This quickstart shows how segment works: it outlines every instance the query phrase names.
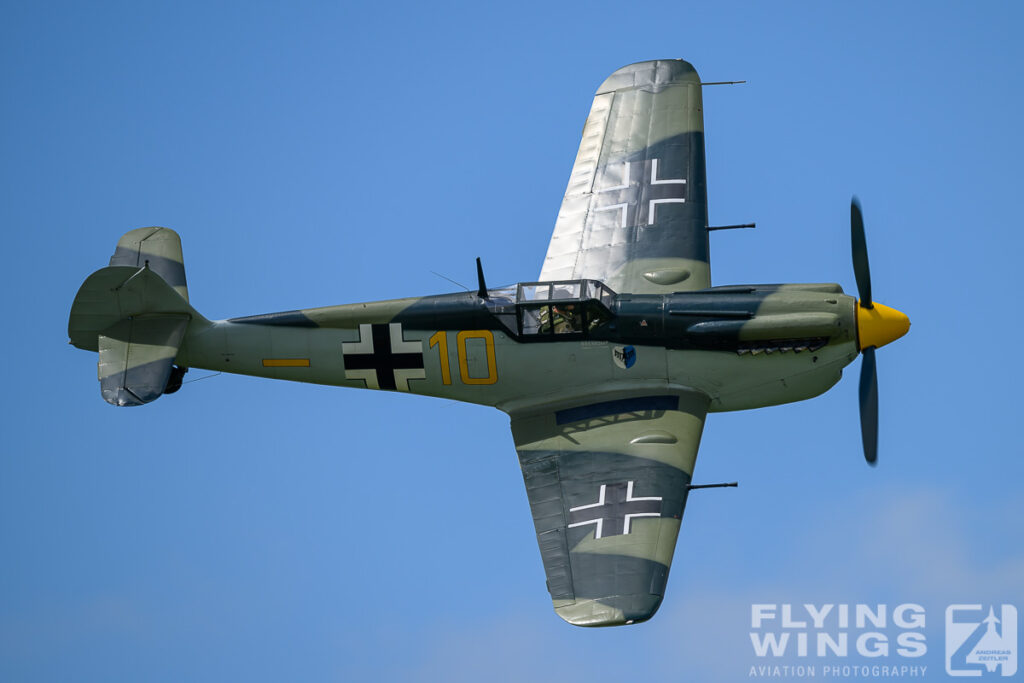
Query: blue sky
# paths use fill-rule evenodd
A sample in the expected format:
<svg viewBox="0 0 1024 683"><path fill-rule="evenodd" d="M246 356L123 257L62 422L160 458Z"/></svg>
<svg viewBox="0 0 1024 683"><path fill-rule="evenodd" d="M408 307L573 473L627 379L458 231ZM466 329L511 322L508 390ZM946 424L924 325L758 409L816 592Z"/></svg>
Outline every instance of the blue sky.
<svg viewBox="0 0 1024 683"><path fill-rule="evenodd" d="M538 680L739 680L757 663L749 640L751 603L919 603L927 609L927 655L912 662L943 678L943 609L953 602L1024 603L1024 461L1018 436L1021 371L1015 348L1024 331L1015 301L1020 269L1021 8L1015 3L388 3L105 3L4 3L0 11L0 217L9 244L0 497L0 679L21 681ZM492 285L537 276L594 90L609 72L632 61L684 57L708 80L749 80L704 92L711 223L758 222L758 229L712 235L713 283L836 281L854 292L847 228L851 193L864 202L875 298L910 314L912 333L878 354L882 411L880 465L870 470L860 456L855 362L840 385L812 402L708 418L696 473L700 481L740 480L739 489L701 492L690 498L664 605L651 623L596 632L568 627L552 612L506 416L488 408L417 398L218 375L140 409L114 409L100 399L93 356L66 345L67 312L80 281L105 263L122 232L145 225L171 226L182 235L192 303L209 318L451 291L431 270L467 283L480 255Z"/></svg>

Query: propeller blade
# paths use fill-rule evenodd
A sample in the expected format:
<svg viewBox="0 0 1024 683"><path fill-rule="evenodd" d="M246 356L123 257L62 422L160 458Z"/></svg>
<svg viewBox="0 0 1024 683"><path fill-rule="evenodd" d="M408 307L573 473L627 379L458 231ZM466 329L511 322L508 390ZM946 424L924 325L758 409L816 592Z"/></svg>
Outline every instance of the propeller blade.
<svg viewBox="0 0 1024 683"><path fill-rule="evenodd" d="M877 459L878 421L878 395L875 347L871 346L862 350L861 372L859 387L860 413L862 436L865 459L870 465L875 466Z"/></svg>
<svg viewBox="0 0 1024 683"><path fill-rule="evenodd" d="M870 274L863 218L859 200L854 196L851 201L851 240L853 267L860 298L860 306L869 309L873 308Z"/></svg>

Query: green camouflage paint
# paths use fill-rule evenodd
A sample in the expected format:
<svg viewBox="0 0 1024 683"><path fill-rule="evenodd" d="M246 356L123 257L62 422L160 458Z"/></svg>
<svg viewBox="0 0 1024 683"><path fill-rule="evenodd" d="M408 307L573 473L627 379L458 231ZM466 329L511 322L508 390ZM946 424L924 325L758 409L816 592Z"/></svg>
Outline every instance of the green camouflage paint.
<svg viewBox="0 0 1024 683"><path fill-rule="evenodd" d="M614 73L597 90L542 271L542 280L601 280L619 295L592 283L561 283L582 293L577 299L525 299L526 287L492 289L485 299L471 292L296 310L209 322L189 304L180 239L172 229L153 227L134 230L121 237L109 266L93 273L80 288L70 312L68 334L75 347L99 352L99 375L103 399L116 405L140 405L176 389L182 372L189 367L310 383L408 392L497 407L509 414L555 612L572 624L592 626L624 624L650 619L662 601L707 412L755 408L808 398L829 389L858 353L856 301L835 284L710 286L703 118L699 77L691 65L679 59L633 64Z"/></svg>

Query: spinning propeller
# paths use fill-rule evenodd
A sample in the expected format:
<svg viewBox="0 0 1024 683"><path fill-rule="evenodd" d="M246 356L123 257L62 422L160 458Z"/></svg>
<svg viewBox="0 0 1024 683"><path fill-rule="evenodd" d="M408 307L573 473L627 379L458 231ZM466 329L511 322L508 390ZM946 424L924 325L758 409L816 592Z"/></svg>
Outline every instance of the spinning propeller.
<svg viewBox="0 0 1024 683"><path fill-rule="evenodd" d="M897 310L872 301L869 265L862 212L858 198L854 197L851 202L851 241L853 265L859 296L857 311L857 322L859 346L863 354L859 387L860 417L865 460L871 465L875 465L877 460L878 420L878 397L875 349L891 342L906 334L910 326L909 317Z"/></svg>

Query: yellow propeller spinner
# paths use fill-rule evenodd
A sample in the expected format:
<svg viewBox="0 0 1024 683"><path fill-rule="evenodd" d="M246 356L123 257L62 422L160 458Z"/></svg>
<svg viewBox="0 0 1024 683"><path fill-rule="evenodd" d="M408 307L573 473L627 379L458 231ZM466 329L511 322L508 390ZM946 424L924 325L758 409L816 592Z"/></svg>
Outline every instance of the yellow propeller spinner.
<svg viewBox="0 0 1024 683"><path fill-rule="evenodd" d="M870 347L881 347L905 335L911 326L908 316L893 308L874 302L871 308L864 308L858 300L857 311L857 321L860 350Z"/></svg>

